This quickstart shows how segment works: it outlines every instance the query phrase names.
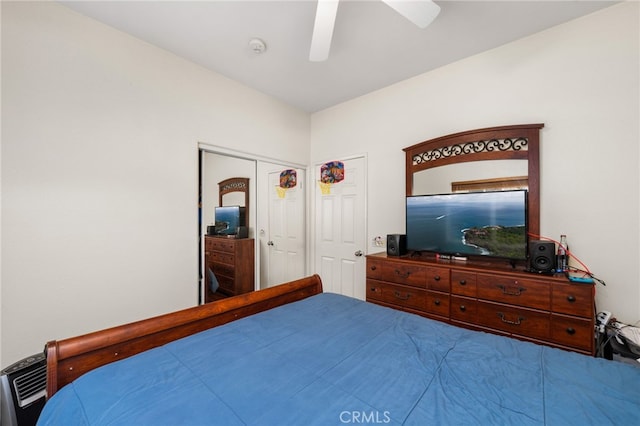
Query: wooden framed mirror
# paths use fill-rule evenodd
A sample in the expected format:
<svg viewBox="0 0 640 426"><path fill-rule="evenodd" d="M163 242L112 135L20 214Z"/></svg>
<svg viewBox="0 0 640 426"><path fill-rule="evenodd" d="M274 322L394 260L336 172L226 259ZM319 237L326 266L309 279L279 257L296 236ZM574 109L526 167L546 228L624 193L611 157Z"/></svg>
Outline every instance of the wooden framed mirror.
<svg viewBox="0 0 640 426"><path fill-rule="evenodd" d="M219 187L219 206L223 206L238 205L245 208L245 214L248 219L249 217L249 178L233 177L224 180L218 183Z"/></svg>
<svg viewBox="0 0 640 426"><path fill-rule="evenodd" d="M406 156L406 195L452 192L452 187L462 181L478 190L478 185L492 185L485 188L495 190L497 183L508 182L524 186L528 189L528 218L529 232L534 235L539 235L540 231L539 150L539 133L544 124L526 124L486 128L457 133L425 141L403 149ZM431 188L424 187L425 182L435 185Z"/></svg>

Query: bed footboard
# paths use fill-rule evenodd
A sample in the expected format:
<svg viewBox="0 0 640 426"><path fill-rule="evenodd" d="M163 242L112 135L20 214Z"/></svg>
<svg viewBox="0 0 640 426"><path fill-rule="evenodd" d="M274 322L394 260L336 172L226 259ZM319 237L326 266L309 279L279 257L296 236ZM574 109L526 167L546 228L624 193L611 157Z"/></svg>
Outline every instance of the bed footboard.
<svg viewBox="0 0 640 426"><path fill-rule="evenodd" d="M186 336L282 305L303 299L322 292L322 284L318 274L265 289L240 295L199 306L67 339L47 342L45 349L47 360L47 396L51 397L59 389L83 374L98 367L136 354Z"/></svg>

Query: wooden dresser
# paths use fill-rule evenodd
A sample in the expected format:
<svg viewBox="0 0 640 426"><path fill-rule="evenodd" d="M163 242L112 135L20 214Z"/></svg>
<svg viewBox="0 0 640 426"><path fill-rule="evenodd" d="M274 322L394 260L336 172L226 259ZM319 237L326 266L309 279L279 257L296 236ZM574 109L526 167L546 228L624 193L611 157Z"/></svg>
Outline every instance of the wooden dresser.
<svg viewBox="0 0 640 426"><path fill-rule="evenodd" d="M573 284L562 275L548 276L518 271L509 267L499 267L482 263L443 261L430 257L417 259L408 257L392 257L383 253L367 256L366 300L370 302L414 313L460 326L495 333L591 355L594 353L594 284Z"/></svg>
<svg viewBox="0 0 640 426"><path fill-rule="evenodd" d="M205 236L205 303L225 297L246 293L254 290L254 276L255 272L254 253L254 239L237 239L213 236ZM216 293L211 292L208 268L214 273L219 285Z"/></svg>

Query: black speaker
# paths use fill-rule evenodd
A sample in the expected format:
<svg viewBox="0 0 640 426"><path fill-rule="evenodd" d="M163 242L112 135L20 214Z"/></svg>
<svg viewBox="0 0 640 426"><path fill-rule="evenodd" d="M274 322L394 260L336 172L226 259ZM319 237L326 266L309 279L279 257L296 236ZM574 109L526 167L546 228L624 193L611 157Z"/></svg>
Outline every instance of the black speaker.
<svg viewBox="0 0 640 426"><path fill-rule="evenodd" d="M402 234L387 234L387 255L392 256L400 256L406 254L407 250L406 245L406 235Z"/></svg>
<svg viewBox="0 0 640 426"><path fill-rule="evenodd" d="M236 236L236 238L248 238L248 227L244 226L238 226Z"/></svg>
<svg viewBox="0 0 640 426"><path fill-rule="evenodd" d="M529 242L529 264L531 272L544 273L553 273L556 267L555 262L556 257L555 250L555 244L554 242L538 240L533 240Z"/></svg>

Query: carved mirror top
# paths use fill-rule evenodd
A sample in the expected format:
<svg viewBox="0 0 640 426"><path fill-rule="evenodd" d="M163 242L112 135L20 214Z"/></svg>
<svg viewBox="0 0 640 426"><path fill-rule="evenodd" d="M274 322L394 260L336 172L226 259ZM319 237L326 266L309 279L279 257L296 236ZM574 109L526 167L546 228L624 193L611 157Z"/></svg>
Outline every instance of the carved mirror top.
<svg viewBox="0 0 640 426"><path fill-rule="evenodd" d="M224 180L218 183L219 187L219 206L230 205L239 205L245 207L246 217L249 218L249 178L237 177L232 177ZM227 198L234 201L224 203L225 195L236 193L243 193L244 197L240 194L240 197Z"/></svg>
<svg viewBox="0 0 640 426"><path fill-rule="evenodd" d="M248 192L249 184L249 178L233 177L235 178L230 178L219 182L219 191L221 195L223 195L229 192Z"/></svg>
<svg viewBox="0 0 640 426"><path fill-rule="evenodd" d="M486 128L457 133L425 141L404 149L406 156L406 195L414 195L414 181L418 172L443 166L465 163L487 161L487 165L500 168L501 161L494 163L495 160L522 160L526 163L529 210L529 232L539 235L539 131L545 124L527 124ZM502 178L499 170L493 177ZM504 169L512 167L510 163L505 163Z"/></svg>

